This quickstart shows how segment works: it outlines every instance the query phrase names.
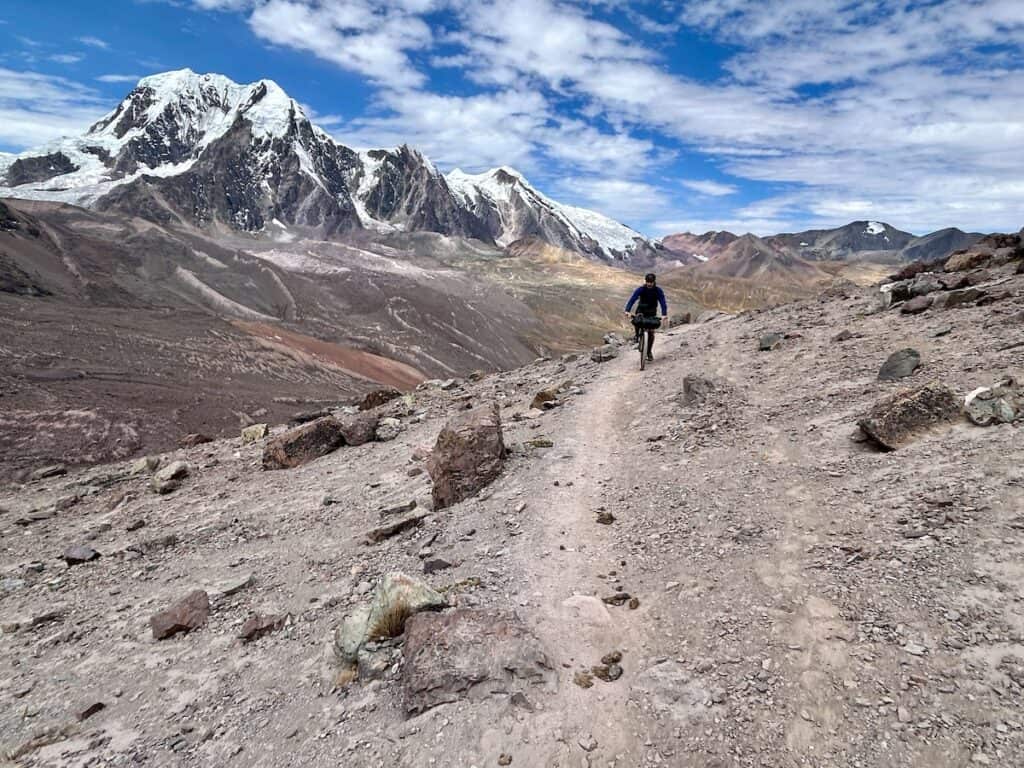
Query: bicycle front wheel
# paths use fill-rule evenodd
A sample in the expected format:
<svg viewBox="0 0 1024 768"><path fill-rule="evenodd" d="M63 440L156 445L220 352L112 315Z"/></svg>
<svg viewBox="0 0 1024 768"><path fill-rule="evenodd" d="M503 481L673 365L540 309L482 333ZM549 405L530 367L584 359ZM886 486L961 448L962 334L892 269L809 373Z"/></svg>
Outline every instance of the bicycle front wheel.
<svg viewBox="0 0 1024 768"><path fill-rule="evenodd" d="M646 366L647 353L648 347L648 334L646 329L641 329L640 336L639 350L640 352L640 370L644 370Z"/></svg>

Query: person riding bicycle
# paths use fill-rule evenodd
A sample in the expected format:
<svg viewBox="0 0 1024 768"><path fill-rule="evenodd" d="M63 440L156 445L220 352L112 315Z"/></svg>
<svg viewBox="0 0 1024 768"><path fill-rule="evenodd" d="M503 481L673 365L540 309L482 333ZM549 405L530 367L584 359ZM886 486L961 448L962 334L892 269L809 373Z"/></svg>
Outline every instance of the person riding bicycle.
<svg viewBox="0 0 1024 768"><path fill-rule="evenodd" d="M652 351L654 336L654 330L660 323L653 320L647 321L638 318L650 318L656 320L658 305L660 305L663 320L667 323L668 316L666 299L663 290L656 286L656 277L654 273L647 273L645 277L645 284L635 289L625 307L625 314L629 317L633 305L638 302L636 316L632 321L636 332L635 338L639 342L642 325L648 332L647 360L653 360Z"/></svg>

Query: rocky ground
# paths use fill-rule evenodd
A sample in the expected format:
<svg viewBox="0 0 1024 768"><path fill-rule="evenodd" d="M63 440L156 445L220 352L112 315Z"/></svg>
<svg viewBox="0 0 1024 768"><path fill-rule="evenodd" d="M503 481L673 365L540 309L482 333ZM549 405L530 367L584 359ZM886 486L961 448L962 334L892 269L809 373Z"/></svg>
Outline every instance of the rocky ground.
<svg viewBox="0 0 1024 768"><path fill-rule="evenodd" d="M0 746L17 765L478 766L1008 766L1024 764L1023 452L1019 422L982 428L959 418L922 432L897 451L882 452L855 434L858 419L890 395L934 380L964 395L1024 367L1024 279L1005 263L975 280L983 294L961 304L947 296L916 315L880 305L876 290L849 288L821 298L674 329L657 337L654 363L642 372L627 346L611 361L551 360L473 381L431 383L370 413L398 419L371 441L287 470L261 470L265 441L224 440L159 456L162 468L183 460L189 469L176 491L157 495L148 467L115 464L5 487L0 493ZM497 479L468 500L433 511L429 453L445 422L492 401L499 404L508 456ZM393 571L423 579L451 608L408 618L405 636L382 641L372 657L360 657L359 680L336 659L335 631L379 594L378 583ZM151 618L197 589L206 593L210 613L196 628L157 641ZM888 383L876 377L887 356L908 347L918 351L921 363L909 377ZM366 533L417 512L429 515L393 535ZM556 407L533 409L535 394L547 388Z"/></svg>

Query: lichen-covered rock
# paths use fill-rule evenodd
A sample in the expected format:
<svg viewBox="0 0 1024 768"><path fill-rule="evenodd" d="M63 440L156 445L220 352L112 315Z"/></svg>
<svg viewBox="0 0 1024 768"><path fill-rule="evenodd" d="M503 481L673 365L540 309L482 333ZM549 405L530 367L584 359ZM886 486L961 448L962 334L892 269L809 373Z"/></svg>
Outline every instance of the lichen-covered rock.
<svg viewBox="0 0 1024 768"><path fill-rule="evenodd" d="M345 430L341 422L333 417L325 417L288 431L268 442L264 448L262 460L262 465L265 470L272 470L296 467L328 454L346 444Z"/></svg>
<svg viewBox="0 0 1024 768"><path fill-rule="evenodd" d="M357 663L360 651L367 642L378 639L386 624L393 624L397 615L404 613L403 619L423 611L436 611L447 607L447 599L424 582L400 572L393 572L385 575L378 585L370 602L355 609L344 621L334 636L334 655L339 662L349 665Z"/></svg>
<svg viewBox="0 0 1024 768"><path fill-rule="evenodd" d="M443 613L415 615L407 623L402 655L404 659L401 681L405 708L409 714L420 713L438 705L466 698L481 698L498 693L509 696L536 686L553 685L556 677L549 659L539 641L516 615L495 610L475 610L463 608Z"/></svg>
<svg viewBox="0 0 1024 768"><path fill-rule="evenodd" d="M915 389L901 392L876 404L866 416L858 421L861 430L880 446L887 450L895 450L905 445L925 431L938 425L951 422L958 418L960 410L959 400L954 391L943 385L931 383Z"/></svg>
<svg viewBox="0 0 1024 768"><path fill-rule="evenodd" d="M435 446L427 463L427 469L433 483L432 495L435 510L443 509L472 496L499 476L506 454L499 411L497 403L474 408L459 414L446 424L438 436Z"/></svg>
<svg viewBox="0 0 1024 768"><path fill-rule="evenodd" d="M389 417L380 420L375 431L375 436L378 441L386 442L393 440L399 436L404 429L399 419Z"/></svg>
<svg viewBox="0 0 1024 768"><path fill-rule="evenodd" d="M974 424L980 426L988 426L1013 422L1024 418L1024 386L1018 385L1015 379L1008 377L989 387L980 387L966 396L963 408L964 414Z"/></svg>
<svg viewBox="0 0 1024 768"><path fill-rule="evenodd" d="M247 444L259 441L269 435L269 426L263 422L245 427L241 433L241 439L243 444Z"/></svg>

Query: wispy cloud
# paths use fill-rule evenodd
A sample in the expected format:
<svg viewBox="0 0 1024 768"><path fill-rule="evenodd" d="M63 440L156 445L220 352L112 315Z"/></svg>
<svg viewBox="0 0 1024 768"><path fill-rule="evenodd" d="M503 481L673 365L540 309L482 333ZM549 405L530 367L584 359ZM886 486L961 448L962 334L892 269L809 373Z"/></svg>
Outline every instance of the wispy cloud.
<svg viewBox="0 0 1024 768"><path fill-rule="evenodd" d="M141 75L127 74L106 74L95 78L97 81L107 83L134 83L141 79Z"/></svg>
<svg viewBox="0 0 1024 768"><path fill-rule="evenodd" d="M109 49L110 47L109 43L99 38L92 36L77 37L78 42L83 44L89 46L105 50Z"/></svg>
<svg viewBox="0 0 1024 768"><path fill-rule="evenodd" d="M84 58L80 55L72 54L56 54L49 57L51 61L64 64L74 64L80 62Z"/></svg>
<svg viewBox="0 0 1024 768"><path fill-rule="evenodd" d="M736 186L722 183L711 180L698 180L686 179L679 182L684 186L703 195L714 196L726 196L734 194L739 191Z"/></svg>
<svg viewBox="0 0 1024 768"><path fill-rule="evenodd" d="M93 90L68 79L35 73L0 68L0 143L21 149L40 144L63 135L78 135L109 109L109 105Z"/></svg>

